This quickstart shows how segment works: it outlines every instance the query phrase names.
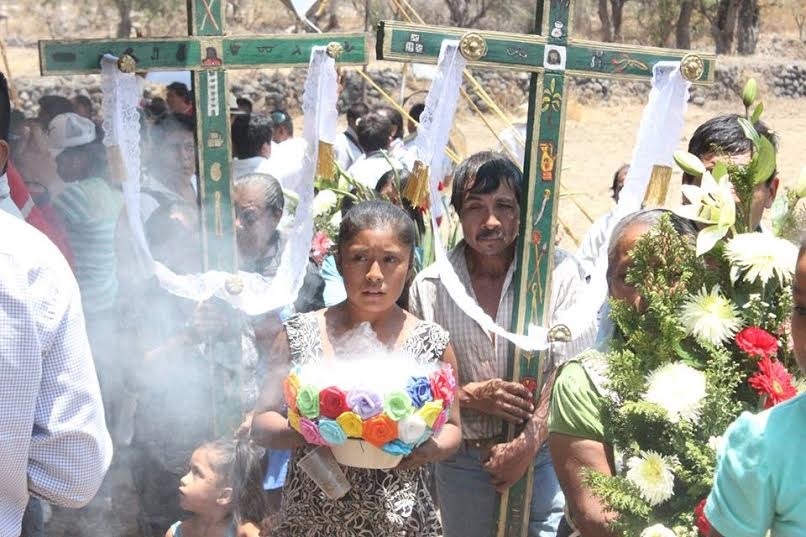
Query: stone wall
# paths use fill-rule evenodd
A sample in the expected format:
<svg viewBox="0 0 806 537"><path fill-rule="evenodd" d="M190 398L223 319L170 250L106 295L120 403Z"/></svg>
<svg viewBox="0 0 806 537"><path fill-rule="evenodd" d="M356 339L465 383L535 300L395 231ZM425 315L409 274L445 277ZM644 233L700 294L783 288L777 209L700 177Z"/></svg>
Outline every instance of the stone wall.
<svg viewBox="0 0 806 537"><path fill-rule="evenodd" d="M708 100L736 99L746 78L753 76L759 80L762 94L785 98L806 98L806 62L772 63L731 58L719 58L715 84L708 87L693 87L692 92L692 104L701 105ZM306 69L290 69L276 72L260 72L257 76L236 72L231 75L231 88L236 95L251 98L259 110L283 109L299 114ZM96 76L46 77L15 80L24 111L29 115L36 115L38 97L47 94L58 94L69 96L84 92L100 105L100 78ZM600 103L615 105L645 100L648 89L647 83L573 77L570 86L571 96L582 104ZM483 70L474 72L480 83L504 109L514 110L524 104L528 93L529 75L525 73ZM350 104L364 99L365 80L355 71L345 71L344 89L338 104L343 112ZM403 77L399 69L370 69L369 74L386 92L397 98ZM407 78L407 93L428 88L428 81ZM371 106L383 101L380 94L367 85L366 90L367 103ZM475 102L484 112L488 107L472 90L468 89ZM148 87L147 91L158 92L158 87Z"/></svg>

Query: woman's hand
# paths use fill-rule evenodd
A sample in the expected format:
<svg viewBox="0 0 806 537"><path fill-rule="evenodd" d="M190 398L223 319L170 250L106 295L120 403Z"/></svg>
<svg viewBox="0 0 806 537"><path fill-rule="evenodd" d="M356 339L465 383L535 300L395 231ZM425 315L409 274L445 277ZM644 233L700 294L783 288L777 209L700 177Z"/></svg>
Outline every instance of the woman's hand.
<svg viewBox="0 0 806 537"><path fill-rule="evenodd" d="M412 451L411 454L402 459L398 465L393 469L398 470L407 470L416 468L432 462L436 462L444 458L444 451L440 446L436 440L432 437L421 445Z"/></svg>

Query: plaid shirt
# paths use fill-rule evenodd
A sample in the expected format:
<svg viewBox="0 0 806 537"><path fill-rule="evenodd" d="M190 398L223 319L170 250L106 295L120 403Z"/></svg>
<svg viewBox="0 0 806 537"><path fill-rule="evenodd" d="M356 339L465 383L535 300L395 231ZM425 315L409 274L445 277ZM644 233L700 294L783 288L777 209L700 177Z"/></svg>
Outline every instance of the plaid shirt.
<svg viewBox="0 0 806 537"><path fill-rule="evenodd" d="M441 283L436 267L432 265L419 274L411 288L409 305L411 312L425 320L436 322L448 331L457 358L459 379L462 384L506 377L510 343L506 340L486 332L457 306ZM555 253L555 268L552 276L551 301L551 325L558 323L576 302L577 293L584 288L584 282L579 265L573 257L558 249ZM462 413L463 438L468 439L483 439L495 437L503 433L503 422L500 418L463 408ZM592 323L583 334L576 335L570 345L556 344L552 347L551 360L546 369L552 369L588 346L595 335L595 328ZM515 288L513 280L515 265L514 260L506 275L495 320L498 325L507 328L511 327ZM466 282L466 288L471 297L476 299L467 265L465 254L466 243L462 241L456 248L448 253L448 258L461 281Z"/></svg>
<svg viewBox="0 0 806 537"><path fill-rule="evenodd" d="M80 297L76 282L63 256L46 237L21 220L0 212L0 377L0 444L0 537L18 537L23 514L30 492L52 503L69 507L79 507L90 501L96 492L111 461L112 445L105 424L100 391L85 329Z"/></svg>

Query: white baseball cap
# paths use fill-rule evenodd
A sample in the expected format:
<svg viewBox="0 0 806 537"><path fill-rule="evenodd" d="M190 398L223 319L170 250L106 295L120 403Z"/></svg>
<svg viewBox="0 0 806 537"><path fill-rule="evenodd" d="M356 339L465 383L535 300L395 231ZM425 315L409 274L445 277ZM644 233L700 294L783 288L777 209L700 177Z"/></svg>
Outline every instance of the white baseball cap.
<svg viewBox="0 0 806 537"><path fill-rule="evenodd" d="M75 113L64 113L58 115L51 120L48 129L48 138L51 154L55 157L68 148L84 145L95 141L96 137L96 126L92 121L81 116Z"/></svg>

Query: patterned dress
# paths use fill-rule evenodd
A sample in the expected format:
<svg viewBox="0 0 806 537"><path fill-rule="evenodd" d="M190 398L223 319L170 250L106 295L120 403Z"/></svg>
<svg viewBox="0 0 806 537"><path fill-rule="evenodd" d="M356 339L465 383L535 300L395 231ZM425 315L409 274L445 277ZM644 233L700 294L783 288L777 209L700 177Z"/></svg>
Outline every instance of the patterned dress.
<svg viewBox="0 0 806 537"><path fill-rule="evenodd" d="M306 474L297 468L296 462L308 452L308 446L296 450L289 465L287 479L283 493L282 512L279 523L271 532L272 537L436 537L442 533L435 506L426 485L424 468L401 471L389 471L342 467L353 488L339 500L330 500ZM286 322L292 361L295 365L321 360L323 355L319 324L315 313L295 315ZM421 321L406 339L403 351L422 362L440 361L448 341L448 333L437 324Z"/></svg>

